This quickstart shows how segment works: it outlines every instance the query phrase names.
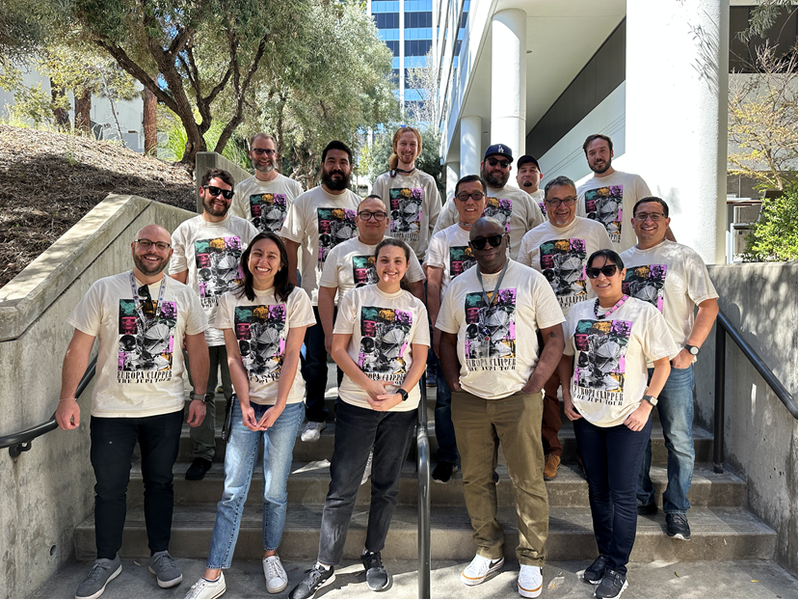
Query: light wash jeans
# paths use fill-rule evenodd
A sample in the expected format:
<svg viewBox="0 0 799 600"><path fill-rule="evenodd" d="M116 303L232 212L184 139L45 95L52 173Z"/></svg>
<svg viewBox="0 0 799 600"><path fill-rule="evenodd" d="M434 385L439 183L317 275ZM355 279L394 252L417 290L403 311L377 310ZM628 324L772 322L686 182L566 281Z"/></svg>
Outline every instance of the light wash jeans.
<svg viewBox="0 0 799 600"><path fill-rule="evenodd" d="M233 429L227 446L225 458L225 484L223 496L218 505L207 565L208 569L225 569L230 567L239 532L242 513L250 486L262 436L264 441L263 470L264 474L263 497L263 545L265 550L277 550L281 540L287 511L287 480L290 470L294 445L304 414L304 403L288 404L276 421L267 431L254 432L242 425L242 411L239 403L235 401L233 409ZM251 404L255 411L255 419L259 420L270 406Z"/></svg>

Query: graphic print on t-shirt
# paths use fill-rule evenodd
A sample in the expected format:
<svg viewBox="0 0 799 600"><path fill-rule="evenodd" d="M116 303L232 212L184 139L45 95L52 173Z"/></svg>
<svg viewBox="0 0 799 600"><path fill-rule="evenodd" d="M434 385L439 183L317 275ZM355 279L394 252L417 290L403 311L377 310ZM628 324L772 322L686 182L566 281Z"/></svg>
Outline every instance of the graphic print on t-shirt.
<svg viewBox="0 0 799 600"><path fill-rule="evenodd" d="M390 198L390 236L406 241L418 241L421 227L421 218L423 199L423 188L393 188L389 190Z"/></svg>
<svg viewBox="0 0 799 600"><path fill-rule="evenodd" d="M319 240L318 253L318 268L321 268L329 252L337 245L352 238L356 231L355 217L357 211L350 209L317 207Z"/></svg>
<svg viewBox="0 0 799 600"><path fill-rule="evenodd" d="M539 251L542 272L549 282L557 298L562 309L569 308L575 303L587 299L587 285L585 272L586 248L585 239L569 239L549 240L541 244Z"/></svg>
<svg viewBox="0 0 799 600"><path fill-rule="evenodd" d="M401 385L405 378L407 372L404 354L407 346L412 325L412 313L396 309L363 306L361 310L361 335L357 366L371 379L381 381L388 381L397 386Z"/></svg>
<svg viewBox="0 0 799 600"><path fill-rule="evenodd" d="M515 329L516 289L503 289L498 291L498 298L494 301L494 291L487 292L492 304L487 308L482 292L468 293L465 299L465 317L467 325L464 350L467 368L471 370L516 370L516 340Z"/></svg>
<svg viewBox="0 0 799 600"><path fill-rule="evenodd" d="M194 241L195 253L195 259L198 275L199 294L203 308L208 308L216 306L219 296L243 283L244 278L239 263L242 252L240 239L234 236L209 239Z"/></svg>
<svg viewBox="0 0 799 600"><path fill-rule="evenodd" d="M241 358L250 382L265 383L275 381L279 378L283 364L285 349L286 308L284 304L264 305L236 307L234 313L234 332L238 341Z"/></svg>
<svg viewBox="0 0 799 600"><path fill-rule="evenodd" d="M620 406L623 401L623 389L625 373L625 355L632 328L632 321L600 321L583 319L577 322L574 338L577 352L574 375L574 382L577 387L576 393L582 400Z"/></svg>
<svg viewBox="0 0 799 600"><path fill-rule="evenodd" d="M614 185L585 191L585 206L586 216L603 224L612 242L621 243L621 231L623 219L623 185Z"/></svg>
<svg viewBox="0 0 799 600"><path fill-rule="evenodd" d="M622 291L630 296L652 304L662 313L664 300L665 284L668 266L663 264L628 267L626 276L622 284Z"/></svg>
<svg viewBox="0 0 799 600"><path fill-rule="evenodd" d="M162 301L159 306L156 300L144 301L140 298L141 313L145 316L143 321L133 299L120 299L119 304L119 338L117 379L118 383L151 383L171 380L174 344L174 331L177 321L177 304L173 301Z"/></svg>
<svg viewBox="0 0 799 600"><path fill-rule="evenodd" d="M375 259L374 255L355 255L352 257L353 277L355 287L361 287L365 285L377 283L378 279L375 264Z"/></svg>
<svg viewBox="0 0 799 600"><path fill-rule="evenodd" d="M504 227L506 233L510 233L513 200L509 199L504 199L492 197L487 197L486 207L483 214L484 217L492 217L499 221Z"/></svg>
<svg viewBox="0 0 799 600"><path fill-rule="evenodd" d="M476 262L472 250L471 246L451 246L449 250L450 258L450 265L449 272L451 280L473 266Z"/></svg>
<svg viewBox="0 0 799 600"><path fill-rule="evenodd" d="M268 231L278 233L281 229L285 219L287 211L287 203L285 194L281 194L263 193L250 195L249 200L252 223L258 230L264 232Z"/></svg>

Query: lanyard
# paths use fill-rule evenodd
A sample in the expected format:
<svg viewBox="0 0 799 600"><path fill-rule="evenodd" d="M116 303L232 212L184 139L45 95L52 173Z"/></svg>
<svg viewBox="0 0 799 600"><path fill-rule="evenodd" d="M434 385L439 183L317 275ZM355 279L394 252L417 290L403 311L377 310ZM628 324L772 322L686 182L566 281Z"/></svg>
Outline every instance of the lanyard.
<svg viewBox="0 0 799 600"><path fill-rule="evenodd" d="M594 310L595 314L598 319L606 318L612 313L619 309L624 303L628 299L628 295L624 294L620 300L611 308L603 315L599 315L598 311L599 309L599 298L595 299Z"/></svg>
<svg viewBox="0 0 799 600"><path fill-rule="evenodd" d="M489 299L483 283L482 277L478 264L477 271L477 277L480 283L483 298L488 308L491 308L493 302L497 300L499 290L510 261L506 259L505 263L495 287L493 297Z"/></svg>
<svg viewBox="0 0 799 600"><path fill-rule="evenodd" d="M146 318L141 307L142 304L139 299L133 271L132 270L129 274L130 283L134 302L138 314L143 324L155 324L159 321L160 315L159 309L161 307L164 295L166 280L166 276L162 275L162 279L159 292L158 303L154 307L154 317L151 321Z"/></svg>

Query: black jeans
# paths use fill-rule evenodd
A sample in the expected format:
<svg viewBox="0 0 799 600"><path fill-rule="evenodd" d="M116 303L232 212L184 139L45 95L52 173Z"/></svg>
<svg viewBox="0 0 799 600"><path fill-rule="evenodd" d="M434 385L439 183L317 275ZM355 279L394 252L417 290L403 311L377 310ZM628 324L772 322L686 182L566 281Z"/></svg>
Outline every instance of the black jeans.
<svg viewBox="0 0 799 600"><path fill-rule="evenodd" d="M174 495L173 490L173 466L177 457L183 414L183 410L173 413L141 418L91 418L91 460L96 479L95 492L95 533L98 558L113 559L121 547L126 513L126 495L130 474L132 453L138 440L140 446L142 471L144 487L144 508L149 547L152 553L168 550L170 538Z"/></svg>
<svg viewBox="0 0 799 600"><path fill-rule="evenodd" d="M416 420L417 411L395 412L379 412L354 406L342 401L337 408L334 451L330 469L331 481L323 512L318 555L319 562L328 565L337 565L341 559L356 498L370 450L374 447L371 477L371 500L365 546L370 551L379 552L383 549L397 501L399 477L408 451Z"/></svg>
<svg viewBox="0 0 799 600"><path fill-rule="evenodd" d="M313 310L316 323L306 329L305 338L305 356L302 361L301 372L306 383L305 415L308 421L321 422L326 421L329 413L324 399L327 383L328 370L327 365L327 353L325 347L325 334L319 318L318 308L314 305ZM334 310L334 324L337 311L338 310Z"/></svg>

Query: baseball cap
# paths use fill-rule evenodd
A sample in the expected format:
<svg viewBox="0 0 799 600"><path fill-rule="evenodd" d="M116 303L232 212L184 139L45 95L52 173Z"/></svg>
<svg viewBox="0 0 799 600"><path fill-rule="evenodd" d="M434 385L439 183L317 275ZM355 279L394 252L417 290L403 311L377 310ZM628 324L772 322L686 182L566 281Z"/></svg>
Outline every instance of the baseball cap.
<svg viewBox="0 0 799 600"><path fill-rule="evenodd" d="M539 171L541 170L538 162L536 158L529 154L525 154L518 159L517 165L517 169L520 169L523 164L529 163L533 163Z"/></svg>
<svg viewBox="0 0 799 600"><path fill-rule="evenodd" d="M484 155L484 159L489 156L494 155L500 155L504 156L511 161L513 161L512 151L507 145L499 144L489 145Z"/></svg>

